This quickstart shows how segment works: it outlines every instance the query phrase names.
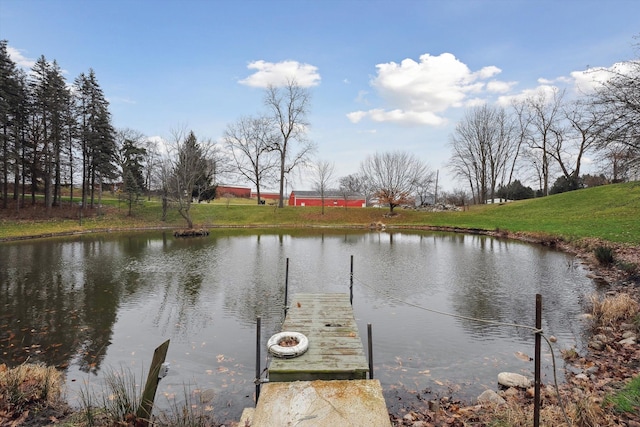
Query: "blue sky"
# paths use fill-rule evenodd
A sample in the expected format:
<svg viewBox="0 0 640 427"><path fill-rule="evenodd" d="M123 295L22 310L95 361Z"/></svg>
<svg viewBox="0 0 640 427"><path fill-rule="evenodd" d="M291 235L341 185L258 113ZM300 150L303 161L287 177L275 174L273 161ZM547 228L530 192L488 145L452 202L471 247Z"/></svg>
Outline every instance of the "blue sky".
<svg viewBox="0 0 640 427"><path fill-rule="evenodd" d="M221 139L226 126L243 116L263 113L264 86L291 75L308 85L312 95L309 136L317 145L316 158L335 162L335 177L357 172L361 160L377 151L408 150L438 171L443 189L462 188L445 166L449 158L448 137L468 106L515 96L544 84L573 88L577 77L589 67L606 67L634 57L634 36L640 35L640 2L635 0L479 1L464 0L382 1L350 0L299 1L111 0L0 0L0 39L7 39L13 60L28 68L40 55L57 60L69 82L92 67L109 101L115 127L135 129L147 135L169 138L172 129L187 127L202 138ZM298 188L307 186L302 176L292 184Z"/></svg>

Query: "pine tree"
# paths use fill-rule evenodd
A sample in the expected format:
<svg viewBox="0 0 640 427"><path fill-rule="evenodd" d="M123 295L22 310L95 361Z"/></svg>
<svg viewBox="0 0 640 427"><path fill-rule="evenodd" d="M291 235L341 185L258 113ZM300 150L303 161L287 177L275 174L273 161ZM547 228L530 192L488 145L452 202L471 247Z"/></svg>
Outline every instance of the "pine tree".
<svg viewBox="0 0 640 427"><path fill-rule="evenodd" d="M121 149L122 169L123 191L127 196L127 201L129 210L128 215L132 215L132 207L144 190L145 180L143 173L143 164L146 153L144 148L136 146L134 141L130 139L125 139Z"/></svg>
<svg viewBox="0 0 640 427"><path fill-rule="evenodd" d="M80 142L81 147L83 176L82 204L83 208L87 206L87 196L91 198L90 207L94 207L96 180L101 191L102 178L113 178L117 177L115 131L111 124L111 119L106 99L97 81L93 70L89 70L89 75L81 74L75 81L77 92L76 101L78 114Z"/></svg>
<svg viewBox="0 0 640 427"><path fill-rule="evenodd" d="M17 106L20 102L19 96L20 96L18 75L15 63L11 59L8 54L6 40L0 40L0 153L0 167L2 171L0 177L2 185L2 207L7 209L8 203L9 177L12 166L17 160L14 155L15 151L16 134L11 134L15 124Z"/></svg>

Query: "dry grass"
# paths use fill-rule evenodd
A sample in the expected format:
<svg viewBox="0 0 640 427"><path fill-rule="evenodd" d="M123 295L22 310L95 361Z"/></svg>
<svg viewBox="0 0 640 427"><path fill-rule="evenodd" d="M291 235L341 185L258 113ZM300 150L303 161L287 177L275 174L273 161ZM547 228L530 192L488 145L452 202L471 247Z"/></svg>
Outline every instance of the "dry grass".
<svg viewBox="0 0 640 427"><path fill-rule="evenodd" d="M608 296L602 299L596 295L592 295L590 299L592 306L592 314L596 324L601 326L612 325L616 322L629 320L638 315L640 308L635 300L628 293L621 293L614 296Z"/></svg>
<svg viewBox="0 0 640 427"><path fill-rule="evenodd" d="M540 413L540 425L560 427L595 427L613 425L614 421L602 408L602 399L595 394L588 392L572 398L568 396L563 397L565 407L566 417L552 390L546 387L543 391L542 407ZM522 399L508 399L507 404L494 406L492 411L489 415L491 419L485 424L491 427L527 427L533 425L533 403L523 404Z"/></svg>
<svg viewBox="0 0 640 427"><path fill-rule="evenodd" d="M22 422L29 414L29 410L38 410L59 405L62 393L62 385L64 381L62 374L54 368L38 364L23 364L13 368L9 368L3 363L0 367L0 425L5 425L4 422Z"/></svg>

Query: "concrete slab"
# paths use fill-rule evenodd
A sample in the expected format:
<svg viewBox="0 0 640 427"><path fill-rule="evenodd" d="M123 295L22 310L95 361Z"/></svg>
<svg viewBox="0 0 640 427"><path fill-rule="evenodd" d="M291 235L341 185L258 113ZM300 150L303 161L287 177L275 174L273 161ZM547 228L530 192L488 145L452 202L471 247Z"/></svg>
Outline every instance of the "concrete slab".
<svg viewBox="0 0 640 427"><path fill-rule="evenodd" d="M317 380L315 381L302 381L269 383L262 386L259 400L251 421L251 427L284 427L288 426L339 427L390 427L391 423L379 380L341 380L329 381Z"/></svg>

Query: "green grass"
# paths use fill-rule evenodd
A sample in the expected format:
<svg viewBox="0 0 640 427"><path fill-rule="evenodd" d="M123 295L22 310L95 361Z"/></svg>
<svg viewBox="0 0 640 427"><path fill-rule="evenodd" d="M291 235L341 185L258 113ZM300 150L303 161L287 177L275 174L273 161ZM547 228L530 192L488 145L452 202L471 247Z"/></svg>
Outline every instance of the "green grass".
<svg viewBox="0 0 640 427"><path fill-rule="evenodd" d="M620 391L613 395L607 398L607 402L612 403L616 412L623 413L635 414L640 413L640 376L637 376Z"/></svg>
<svg viewBox="0 0 640 427"><path fill-rule="evenodd" d="M606 241L640 245L640 181L592 188L541 198L496 205L473 206L464 212L425 212L395 208L398 215L387 219L388 209L380 208L325 208L325 215L321 214L320 208L304 207L287 207L280 209L270 205L259 206L250 201L239 199L224 199L192 205L192 217L196 227L230 226L279 227L285 228L314 226L319 227L365 227L374 222L381 221L390 228L396 226L425 226L452 227L532 233L560 237L569 241L582 238L598 238ZM167 221L161 222L161 206L158 200L147 201L135 207L132 216L127 216L128 210L125 203L104 197L102 203L110 208L106 215L83 219L82 225L77 217L72 219L28 220L0 219L0 239L60 233L153 227L184 228L186 223L175 210L170 210Z"/></svg>

